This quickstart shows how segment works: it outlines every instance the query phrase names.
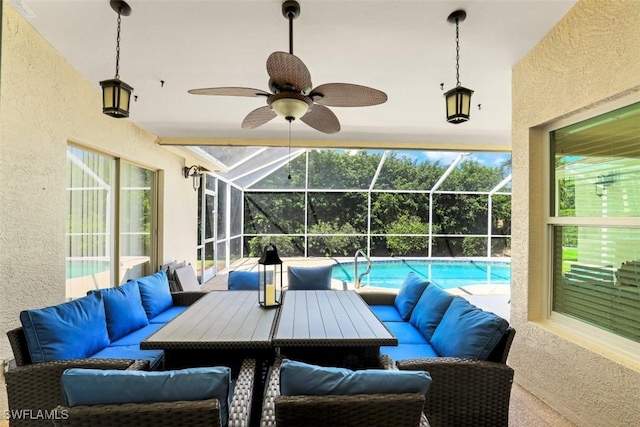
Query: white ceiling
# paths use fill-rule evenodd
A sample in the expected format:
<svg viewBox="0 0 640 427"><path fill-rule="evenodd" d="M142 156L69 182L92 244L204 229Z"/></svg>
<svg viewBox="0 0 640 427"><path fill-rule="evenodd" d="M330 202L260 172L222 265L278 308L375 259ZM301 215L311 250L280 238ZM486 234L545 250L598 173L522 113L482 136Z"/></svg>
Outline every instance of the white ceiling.
<svg viewBox="0 0 640 427"><path fill-rule="evenodd" d="M330 107L342 124L341 132L328 136L298 122L291 126L294 140L417 142L427 146L492 145L511 147L511 69L573 6L576 0L300 0L301 16L294 21L294 52L310 69L314 86L334 82L356 83L387 92L388 102L377 106L354 108ZM137 102L132 102L130 121L160 137L234 139L288 139L288 124L280 117L254 130L241 129L242 120L251 111L266 104L263 98L197 96L186 93L191 88L238 86L269 90L265 61L273 51L288 51L288 22L281 13L281 0L196 1L128 0L132 14L122 18L120 78L134 87ZM99 81L115 76L116 14L106 0L9 0L21 14L99 91ZM474 90L471 121L456 126L445 122L443 91L455 86L455 26L447 22L448 15L456 9L465 9L468 18L460 25L460 78L462 85Z"/></svg>

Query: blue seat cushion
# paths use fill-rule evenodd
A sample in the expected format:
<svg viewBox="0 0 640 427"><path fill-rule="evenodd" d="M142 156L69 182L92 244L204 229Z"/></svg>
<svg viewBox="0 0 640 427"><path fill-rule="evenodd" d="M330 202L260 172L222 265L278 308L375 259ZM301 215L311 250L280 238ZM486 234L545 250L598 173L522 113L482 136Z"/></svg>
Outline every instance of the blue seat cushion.
<svg viewBox="0 0 640 427"><path fill-rule="evenodd" d="M186 306L172 306L166 310L149 320L150 324L160 323L164 324L172 320L180 314L184 312L188 307Z"/></svg>
<svg viewBox="0 0 640 427"><path fill-rule="evenodd" d="M121 346L134 345L138 344L149 336L156 332L159 329L165 325L161 323L151 323L144 327L132 332L118 340L112 342L110 346Z"/></svg>
<svg viewBox="0 0 640 427"><path fill-rule="evenodd" d="M372 369L353 371L348 369L313 365L301 362L283 359L280 370L280 391L282 396L309 395L333 395L403 393L410 393L419 392L426 395L431 383L431 378L429 374L423 371L404 371Z"/></svg>
<svg viewBox="0 0 640 427"><path fill-rule="evenodd" d="M421 332L408 322L383 322L387 328L398 340L398 344L428 344L428 342Z"/></svg>
<svg viewBox="0 0 640 427"><path fill-rule="evenodd" d="M164 354L163 350L142 350L137 343L136 345L118 346L109 346L90 356L89 358L121 359L144 360L149 361L150 367L151 369L156 368L158 364L162 361Z"/></svg>
<svg viewBox="0 0 640 427"><path fill-rule="evenodd" d="M397 346L384 346L380 347L380 353L385 354L391 357L393 361L421 358L430 358L439 357L439 355L430 344L401 344Z"/></svg>
<svg viewBox="0 0 640 427"><path fill-rule="evenodd" d="M228 290L258 290L259 282L259 273L256 271L230 271L228 275Z"/></svg>
<svg viewBox="0 0 640 427"><path fill-rule="evenodd" d="M415 272L411 271L406 277L394 301L394 303L403 320L408 321L416 304L429 283L426 279L419 277Z"/></svg>
<svg viewBox="0 0 640 427"><path fill-rule="evenodd" d="M93 293L84 297L68 302L46 308L21 311L20 318L25 335L30 356L33 363L70 359L85 358L108 346L110 341L108 336L105 310L101 294Z"/></svg>
<svg viewBox="0 0 640 427"><path fill-rule="evenodd" d="M463 298L457 296L448 308L432 337L431 343L438 353L446 357L459 357L486 360L505 333L509 325L506 320L492 313L484 311L476 307Z"/></svg>
<svg viewBox="0 0 640 427"><path fill-rule="evenodd" d="M165 271L160 271L152 275L134 279L138 283L143 307L149 319L153 318L173 305L173 300L170 291L167 276Z"/></svg>
<svg viewBox="0 0 640 427"><path fill-rule="evenodd" d="M148 319L142 304L138 283L134 281L130 281L119 287L99 290L104 302L108 333L111 341L115 341L133 331L141 328L149 324Z"/></svg>
<svg viewBox="0 0 640 427"><path fill-rule="evenodd" d="M379 320L383 322L402 322L403 320L400 314L395 306L377 305L371 305L369 307Z"/></svg>
<svg viewBox="0 0 640 427"><path fill-rule="evenodd" d="M432 284L425 289L413 310L409 322L417 328L429 342L432 336L454 296Z"/></svg>
<svg viewBox="0 0 640 427"><path fill-rule="evenodd" d="M103 405L133 403L189 401L195 401L216 398L220 405L220 416L223 427L228 424L228 408L227 401L230 389L231 371L229 367L201 367L167 371L109 370L75 368L64 371L61 378L62 390L68 406L89 405Z"/></svg>
<svg viewBox="0 0 640 427"><path fill-rule="evenodd" d="M327 266L307 267L288 267L288 290L331 290L332 265L325 265Z"/></svg>

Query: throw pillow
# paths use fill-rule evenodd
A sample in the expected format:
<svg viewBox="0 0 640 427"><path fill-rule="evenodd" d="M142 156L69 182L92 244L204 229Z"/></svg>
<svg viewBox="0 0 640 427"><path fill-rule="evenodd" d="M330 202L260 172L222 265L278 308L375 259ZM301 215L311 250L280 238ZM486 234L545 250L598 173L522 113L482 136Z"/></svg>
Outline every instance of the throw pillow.
<svg viewBox="0 0 640 427"><path fill-rule="evenodd" d="M88 405L157 402L190 401L202 400L215 398L219 400L221 421L222 425L226 427L228 420L228 398L230 391L231 370L227 367L203 367L164 371L141 371L86 369L74 368L65 370L61 378L61 384L63 393L68 406Z"/></svg>
<svg viewBox="0 0 640 427"><path fill-rule="evenodd" d="M288 290L331 290L332 265L325 265L327 266L309 267L288 267Z"/></svg>
<svg viewBox="0 0 640 427"><path fill-rule="evenodd" d="M408 321L416 304L429 283L427 280L420 277L415 272L409 272L404 281L395 299L394 304L404 321Z"/></svg>
<svg viewBox="0 0 640 427"><path fill-rule="evenodd" d="M258 290L259 280L259 273L256 271L230 271L228 275L228 290Z"/></svg>
<svg viewBox="0 0 640 427"><path fill-rule="evenodd" d="M99 290L104 302L108 333L111 341L115 341L131 332L146 326L149 322L142 304L138 283L134 281L130 281L119 287Z"/></svg>
<svg viewBox="0 0 640 427"><path fill-rule="evenodd" d="M409 320L409 322L419 330L426 339L430 341L434 331L440 322L444 314L454 297L434 284L430 284L424 291L416 304Z"/></svg>
<svg viewBox="0 0 640 427"><path fill-rule="evenodd" d="M280 369L280 390L282 396L305 395L338 395L361 394L387 394L419 392L426 395L432 381L430 375L424 371L404 371L372 369L353 371L345 368L325 367L284 359Z"/></svg>
<svg viewBox="0 0 640 427"><path fill-rule="evenodd" d="M173 305L173 300L170 291L166 273L162 270L152 275L134 279L138 284L143 307L149 320Z"/></svg>
<svg viewBox="0 0 640 427"><path fill-rule="evenodd" d="M461 297L456 297L445 313L440 323L433 334L431 344L440 355L446 357L454 357L471 358L485 361L506 331L509 325L506 320L492 313L484 311L476 307Z"/></svg>
<svg viewBox="0 0 640 427"><path fill-rule="evenodd" d="M82 298L46 308L21 311L20 318L26 338L28 348L32 362L36 363L68 359L86 358L108 346L110 342L107 330L105 310L102 297L99 293L92 293Z"/></svg>

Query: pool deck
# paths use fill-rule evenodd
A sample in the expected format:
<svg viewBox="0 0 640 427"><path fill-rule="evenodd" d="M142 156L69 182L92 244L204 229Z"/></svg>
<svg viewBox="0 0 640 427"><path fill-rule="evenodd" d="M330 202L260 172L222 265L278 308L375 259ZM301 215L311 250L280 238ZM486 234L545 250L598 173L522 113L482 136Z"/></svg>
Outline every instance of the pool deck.
<svg viewBox="0 0 640 427"><path fill-rule="evenodd" d="M445 289L450 293L461 296L483 310L492 312L510 321L510 287L503 285L480 285L470 285L457 288ZM312 258L283 258L283 288L288 286L286 272L288 266L309 266L334 265L336 260L324 257ZM208 281L202 286L202 290L227 290L228 270L225 270ZM258 258L244 258L233 265L229 270L256 271ZM353 284L333 279L332 288L338 290L354 289ZM360 289L374 289L394 293L394 289L364 287ZM353 262L353 258L344 258L337 261Z"/></svg>

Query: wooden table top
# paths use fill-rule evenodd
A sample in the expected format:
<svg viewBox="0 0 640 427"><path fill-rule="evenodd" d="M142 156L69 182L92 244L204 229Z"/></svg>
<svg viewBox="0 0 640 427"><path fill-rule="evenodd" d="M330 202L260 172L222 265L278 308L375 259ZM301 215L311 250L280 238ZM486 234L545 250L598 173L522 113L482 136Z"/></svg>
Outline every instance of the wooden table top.
<svg viewBox="0 0 640 427"><path fill-rule="evenodd" d="M273 340L273 345L281 347L303 347L324 346L345 347L368 346L385 346L398 344L397 338L393 336L373 313L368 306L355 291L332 291L289 291L285 292L283 304L280 309L280 313Z"/></svg>
<svg viewBox="0 0 640 427"><path fill-rule="evenodd" d="M277 309L264 309L258 303L258 291L211 291L197 301L185 311L139 344L141 349L161 349L176 350L195 349L200 350L223 349L262 349L271 348L271 339L274 323L277 313Z"/></svg>

